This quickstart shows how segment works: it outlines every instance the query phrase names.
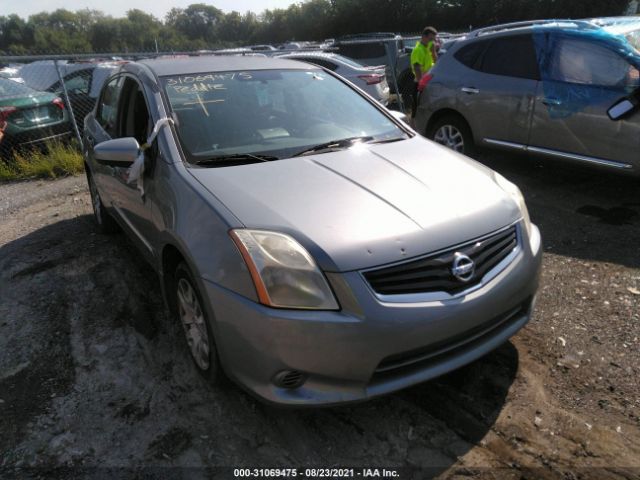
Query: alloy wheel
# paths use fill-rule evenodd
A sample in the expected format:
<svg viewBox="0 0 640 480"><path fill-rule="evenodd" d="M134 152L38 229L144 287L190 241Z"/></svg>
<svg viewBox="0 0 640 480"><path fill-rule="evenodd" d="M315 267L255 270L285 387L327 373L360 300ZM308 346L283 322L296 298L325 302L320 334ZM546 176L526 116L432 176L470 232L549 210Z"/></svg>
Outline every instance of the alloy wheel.
<svg viewBox="0 0 640 480"><path fill-rule="evenodd" d="M454 125L443 125L435 132L434 141L447 147L459 153L463 153L465 148L463 135Z"/></svg>
<svg viewBox="0 0 640 480"><path fill-rule="evenodd" d="M210 363L210 343L206 325L206 321L199 301L194 290L189 281L184 278L179 278L177 285L177 292L178 306L180 318L187 342L194 360L201 370L205 370L209 369Z"/></svg>

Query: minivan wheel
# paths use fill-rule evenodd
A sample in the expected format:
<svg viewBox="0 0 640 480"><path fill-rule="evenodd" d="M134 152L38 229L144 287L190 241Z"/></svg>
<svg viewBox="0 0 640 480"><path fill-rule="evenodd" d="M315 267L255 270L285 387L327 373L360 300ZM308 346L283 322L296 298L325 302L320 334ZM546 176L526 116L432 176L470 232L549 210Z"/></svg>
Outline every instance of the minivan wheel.
<svg viewBox="0 0 640 480"><path fill-rule="evenodd" d="M174 287L175 303L178 316L191 357L200 373L211 380L216 380L218 372L218 359L214 339L200 293L190 271L185 263L180 263L176 269Z"/></svg>
<svg viewBox="0 0 640 480"><path fill-rule="evenodd" d="M120 227L110 214L105 209L95 183L91 175L88 175L88 181L92 204L95 222L100 233L114 233L119 231Z"/></svg>
<svg viewBox="0 0 640 480"><path fill-rule="evenodd" d="M472 155L475 151L473 137L470 129L464 120L457 116L453 115L447 115L439 120L433 125L428 134L428 138L457 152L467 155Z"/></svg>

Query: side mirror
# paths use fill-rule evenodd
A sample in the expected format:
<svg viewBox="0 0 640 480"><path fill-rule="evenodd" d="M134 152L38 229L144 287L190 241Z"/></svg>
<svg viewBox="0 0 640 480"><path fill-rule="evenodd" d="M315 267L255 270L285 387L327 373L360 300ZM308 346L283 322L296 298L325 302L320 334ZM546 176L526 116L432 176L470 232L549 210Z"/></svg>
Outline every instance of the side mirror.
<svg viewBox="0 0 640 480"><path fill-rule="evenodd" d="M105 141L95 145L94 150L95 159L101 164L119 167L129 167L137 158L140 152L140 147L137 140L132 137L126 137Z"/></svg>
<svg viewBox="0 0 640 480"><path fill-rule="evenodd" d="M636 104L634 104L631 100L627 99L622 99L617 102L612 106L608 109L607 114L611 120L618 120L625 116L636 108Z"/></svg>
<svg viewBox="0 0 640 480"><path fill-rule="evenodd" d="M395 119L403 122L407 124L408 126L409 122L409 118L405 113L398 111L393 110L389 110L389 112Z"/></svg>

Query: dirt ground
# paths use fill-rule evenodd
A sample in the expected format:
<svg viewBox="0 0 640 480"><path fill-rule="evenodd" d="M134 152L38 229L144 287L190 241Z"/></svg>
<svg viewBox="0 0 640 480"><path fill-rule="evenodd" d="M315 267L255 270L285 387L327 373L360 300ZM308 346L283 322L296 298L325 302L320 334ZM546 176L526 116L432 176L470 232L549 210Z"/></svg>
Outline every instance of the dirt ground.
<svg viewBox="0 0 640 480"><path fill-rule="evenodd" d="M640 478L640 188L640 181L511 156L490 155L483 160L517 183L525 193L533 221L542 229L545 250L542 280L534 320L508 343L473 364L445 377L366 403L330 409L286 410L263 405L229 382L213 388L194 372L176 324L165 314L157 278L123 235L105 236L95 233L84 177L0 185L0 478L233 478L231 467L339 467L398 468L402 478L504 478L625 479Z"/></svg>

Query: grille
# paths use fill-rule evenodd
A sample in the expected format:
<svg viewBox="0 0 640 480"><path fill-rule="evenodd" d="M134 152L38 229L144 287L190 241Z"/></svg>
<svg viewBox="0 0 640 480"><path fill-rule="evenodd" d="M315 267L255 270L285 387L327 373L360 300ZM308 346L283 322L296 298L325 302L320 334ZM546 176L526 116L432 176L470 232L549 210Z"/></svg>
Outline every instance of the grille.
<svg viewBox="0 0 640 480"><path fill-rule="evenodd" d="M387 357L379 364L374 373L372 380L378 380L386 378L390 375L406 374L415 369L422 369L446 360L471 349L503 331L519 320L530 311L532 298L528 298L525 302L505 313L458 335L422 348Z"/></svg>
<svg viewBox="0 0 640 480"><path fill-rule="evenodd" d="M450 294L455 294L479 284L485 274L491 270L509 255L517 247L517 236L516 227L512 226L495 234L458 246L436 254L419 259L392 266L364 272L364 276L376 293L383 295L391 295L436 292L446 292ZM466 255L473 260L475 267L474 273L466 282L458 279L452 273L454 258L457 253Z"/></svg>

